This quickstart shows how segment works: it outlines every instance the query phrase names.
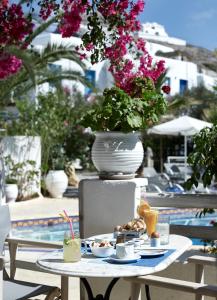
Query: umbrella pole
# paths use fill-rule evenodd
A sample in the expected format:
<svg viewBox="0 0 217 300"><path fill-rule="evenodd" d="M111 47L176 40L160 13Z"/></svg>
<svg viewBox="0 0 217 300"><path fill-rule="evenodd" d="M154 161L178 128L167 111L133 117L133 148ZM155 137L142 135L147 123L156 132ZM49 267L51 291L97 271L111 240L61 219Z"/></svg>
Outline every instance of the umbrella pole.
<svg viewBox="0 0 217 300"><path fill-rule="evenodd" d="M187 137L185 134L184 139L184 149L185 163L184 161L185 169L184 174L185 182L187 179Z"/></svg>

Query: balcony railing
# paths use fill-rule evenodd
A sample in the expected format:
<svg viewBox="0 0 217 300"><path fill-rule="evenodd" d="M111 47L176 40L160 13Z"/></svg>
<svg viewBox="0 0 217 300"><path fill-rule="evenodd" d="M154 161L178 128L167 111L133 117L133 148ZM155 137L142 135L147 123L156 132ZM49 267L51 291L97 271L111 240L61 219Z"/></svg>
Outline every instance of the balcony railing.
<svg viewBox="0 0 217 300"><path fill-rule="evenodd" d="M182 208L199 208L197 209L210 208L217 209L217 195L211 194L150 194L152 193L146 195L149 203L152 207L156 207L163 208L161 207ZM170 229L171 234L180 234L189 237L189 238L208 239L212 240L217 239L217 227L207 226L202 226L180 225L175 225L171 224Z"/></svg>

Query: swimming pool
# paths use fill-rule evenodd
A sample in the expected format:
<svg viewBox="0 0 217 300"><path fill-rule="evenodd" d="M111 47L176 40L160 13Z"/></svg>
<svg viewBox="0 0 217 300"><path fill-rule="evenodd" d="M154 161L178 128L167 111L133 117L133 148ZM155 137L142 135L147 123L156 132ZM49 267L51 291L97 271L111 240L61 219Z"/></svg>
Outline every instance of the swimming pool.
<svg viewBox="0 0 217 300"><path fill-rule="evenodd" d="M12 223L12 235L16 237L31 239L51 241L63 241L64 232L70 229L67 223L63 222L62 218L46 218L48 219L17 221ZM180 210L175 213L170 213L170 211L166 211L165 213L170 216L170 224L189 225L193 226L198 225L207 226L211 226L210 221L213 220L217 220L217 214L210 214L205 217L201 218L195 218L195 211L190 211ZM79 216L70 216L73 220L73 227L75 232L79 232ZM193 243L198 245L199 244L204 244L198 239L193 239Z"/></svg>
<svg viewBox="0 0 217 300"><path fill-rule="evenodd" d="M62 218L46 218L44 219L29 220L12 222L12 228L11 232L12 236L18 237L21 238L37 240L56 241L63 241L64 233L64 232L69 230L69 224L65 222L63 222ZM79 232L79 220L78 216L71 216L69 217L73 219L73 228L76 233Z"/></svg>

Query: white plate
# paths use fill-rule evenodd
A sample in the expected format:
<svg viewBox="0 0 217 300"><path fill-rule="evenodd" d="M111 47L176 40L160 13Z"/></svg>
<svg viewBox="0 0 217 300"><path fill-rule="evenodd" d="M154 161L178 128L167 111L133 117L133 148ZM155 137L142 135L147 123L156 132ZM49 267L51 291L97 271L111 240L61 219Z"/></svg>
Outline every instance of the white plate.
<svg viewBox="0 0 217 300"><path fill-rule="evenodd" d="M145 249L147 250L142 250L137 252L137 254L138 254L143 257L143 256L147 256L145 257L149 256L153 257L156 256L160 256L168 252L168 250L160 249Z"/></svg>
<svg viewBox="0 0 217 300"><path fill-rule="evenodd" d="M130 263L135 262L142 257L138 254L135 254L133 257L129 258L125 258L121 259L116 257L118 256L114 255L111 255L109 258L111 261L121 263Z"/></svg>

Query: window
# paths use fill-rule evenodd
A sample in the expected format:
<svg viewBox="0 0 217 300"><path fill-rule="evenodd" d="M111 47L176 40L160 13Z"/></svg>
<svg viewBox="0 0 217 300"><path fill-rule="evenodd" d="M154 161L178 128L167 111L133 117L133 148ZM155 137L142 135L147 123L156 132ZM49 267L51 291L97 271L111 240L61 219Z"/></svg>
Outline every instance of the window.
<svg viewBox="0 0 217 300"><path fill-rule="evenodd" d="M171 78L170 77L166 77L165 80L164 85L172 86L171 85Z"/></svg>
<svg viewBox="0 0 217 300"><path fill-rule="evenodd" d="M189 81L180 79L180 86L179 91L180 95L183 95L187 89L188 87L188 82Z"/></svg>
<svg viewBox="0 0 217 300"><path fill-rule="evenodd" d="M61 73L62 67L61 65L53 64L48 64L48 68L51 72L55 74L57 73ZM51 82L49 84L49 88L52 89L56 87L56 84L55 84ZM59 80L59 85L61 82L61 80Z"/></svg>
<svg viewBox="0 0 217 300"><path fill-rule="evenodd" d="M95 71L91 70L86 70L85 73L85 77L94 87L95 85ZM90 87L85 87L85 96L87 96L91 94L92 90Z"/></svg>

